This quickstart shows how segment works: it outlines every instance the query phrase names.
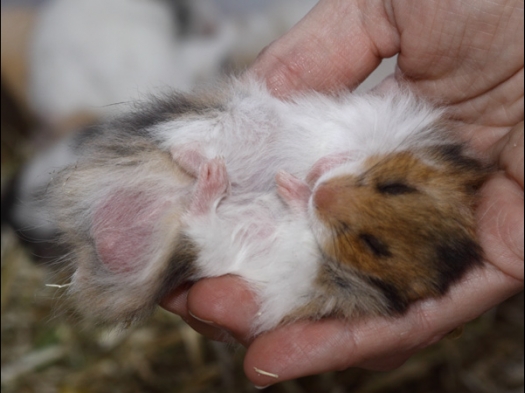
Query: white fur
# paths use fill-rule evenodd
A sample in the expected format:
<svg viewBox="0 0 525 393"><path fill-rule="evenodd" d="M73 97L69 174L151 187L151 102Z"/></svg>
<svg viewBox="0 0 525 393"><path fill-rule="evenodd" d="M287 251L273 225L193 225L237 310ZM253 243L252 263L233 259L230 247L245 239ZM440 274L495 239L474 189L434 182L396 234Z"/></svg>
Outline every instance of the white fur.
<svg viewBox="0 0 525 393"><path fill-rule="evenodd" d="M305 217L298 217L291 214L287 206L273 193L249 194L241 198L228 198L211 214L195 217L190 216L184 221L189 229L187 233L196 244L199 251L197 263L199 271L197 278L222 276L228 274L238 275L250 283L260 299L260 315L254 323L254 334L273 328L281 322L284 316L305 305L312 295L313 283L318 271L320 256L315 240Z"/></svg>
<svg viewBox="0 0 525 393"><path fill-rule="evenodd" d="M213 112L198 118L187 116L155 126L152 131L159 138L163 149L197 149L209 159L219 156L224 158L232 185L230 193L215 210L203 217L187 216L188 235L197 243L199 252L197 263L200 277L236 274L252 283L260 298L262 311L254 326L256 333L275 327L283 318L307 303L315 294L315 283L321 259L317 244L324 241L329 234L313 213L311 203L308 214L297 215L276 196L275 175L279 170L284 170L303 180L316 161L332 154L352 151L355 161L342 164L322 176L317 184L331 177L349 173L356 174L362 169L363 160L372 155L417 148L438 143L442 137L433 132L442 113L417 99L410 92L400 89L383 93L356 94L344 93L334 98L312 93L284 102L275 98L257 81L242 81L235 81L226 93L228 98L222 104L227 110Z"/></svg>
<svg viewBox="0 0 525 393"><path fill-rule="evenodd" d="M225 111L217 111L197 119L187 116L155 126L153 130L162 142L161 147L168 150L193 144L201 147L209 159L219 156L225 157L232 183L239 184L238 193L257 191L268 191L273 188L275 175L280 169L304 180L315 161L332 154L353 151L363 159L376 154L382 154L439 143L440 134L433 133L435 123L442 116L442 112L420 101L409 92L399 89L382 94L360 94L348 93L333 97L312 93L287 101L282 101L274 97L258 82L251 80L246 82L235 81L226 93Z"/></svg>

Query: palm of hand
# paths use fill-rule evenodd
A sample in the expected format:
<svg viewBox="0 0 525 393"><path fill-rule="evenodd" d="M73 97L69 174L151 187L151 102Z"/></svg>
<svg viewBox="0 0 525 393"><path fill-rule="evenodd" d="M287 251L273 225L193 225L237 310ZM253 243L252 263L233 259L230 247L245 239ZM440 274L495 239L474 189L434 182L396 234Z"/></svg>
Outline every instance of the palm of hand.
<svg viewBox="0 0 525 393"><path fill-rule="evenodd" d="M488 262L512 278L523 281L523 125L510 129L523 120L523 37L514 37L523 25L523 19L509 1L487 2L475 9L463 2L418 2L410 11L402 9L409 6L407 2L399 2L398 23L407 26L403 35L407 37L401 44L407 50L399 56L399 71L423 94L446 104L457 120L462 123L465 135L477 149L491 157L505 173L500 173L486 185L479 211L480 220L479 229ZM470 23L444 23L447 13L455 13L469 17ZM432 10L424 9L432 6ZM423 28L431 25L431 29ZM450 53L459 54L454 57Z"/></svg>
<svg viewBox="0 0 525 393"><path fill-rule="evenodd" d="M181 315L197 330L213 338L224 337L224 330L249 347L245 361L246 374L255 384L261 386L278 382L273 378L258 374L256 368L279 374L281 380L356 366L378 369L387 369L398 366L416 351L441 339L447 332L473 319L523 288L523 164L523 114L523 34L523 3L518 1L457 1L453 0L353 2L322 0L313 12L287 35L264 51L251 70L265 77L270 88L278 95L286 95L293 91L307 88L325 91L358 84L377 66L381 59L399 53L397 77L402 76L420 93L449 107L475 148L498 164L502 171L485 185L479 210L479 235L486 253L487 267L471 273L443 299L427 301L417 305L402 319L346 322L335 320L290 325L254 339L249 337L250 320L258 311L253 297L240 280L230 277L200 281L188 291L181 290L163 303L166 308Z"/></svg>

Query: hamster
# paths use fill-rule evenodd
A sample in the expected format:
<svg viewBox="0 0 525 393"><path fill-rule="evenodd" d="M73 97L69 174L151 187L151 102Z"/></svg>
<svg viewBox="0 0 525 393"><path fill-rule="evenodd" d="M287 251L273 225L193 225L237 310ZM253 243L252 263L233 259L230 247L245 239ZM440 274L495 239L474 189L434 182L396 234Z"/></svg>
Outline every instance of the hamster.
<svg viewBox="0 0 525 393"><path fill-rule="evenodd" d="M470 269L482 264L483 252L476 238L474 212L479 188L492 170L469 153L468 148L453 137L444 112L421 100L405 88L362 94L343 92L331 96L310 92L283 101L270 95L263 83L247 77L225 84L212 93L185 95L175 94L146 104L127 116L92 129L76 141L78 161L60 173L51 184L50 207L63 234L62 241L68 245L74 269L70 290L82 311L103 321L127 324L146 318L165 295L184 282L233 273L245 279L257 294L262 310L252 325L255 335L292 320L330 316L352 318L361 315L402 315L417 300L441 296Z"/></svg>

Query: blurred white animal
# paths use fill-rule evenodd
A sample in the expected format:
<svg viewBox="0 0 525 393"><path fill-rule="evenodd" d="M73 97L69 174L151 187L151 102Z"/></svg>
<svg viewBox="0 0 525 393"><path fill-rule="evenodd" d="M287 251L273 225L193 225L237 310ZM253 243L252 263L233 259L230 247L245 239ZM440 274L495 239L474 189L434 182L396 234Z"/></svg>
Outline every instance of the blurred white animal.
<svg viewBox="0 0 525 393"><path fill-rule="evenodd" d="M253 59L262 48L290 28L314 5L314 1L288 0L280 3L268 2L265 9L240 15L221 13L218 8L222 1L198 0L51 0L42 8L35 31L30 56L30 98L33 109L48 124L55 125L80 113L104 114L114 112L116 108L106 109L108 105L137 99L150 93L169 90L189 91L198 83L212 80L220 75L221 67L230 57Z"/></svg>
<svg viewBox="0 0 525 393"><path fill-rule="evenodd" d="M53 0L42 9L35 31L30 58L30 94L32 106L42 119L55 123L80 112L86 111L100 113L103 107L111 104L135 99L153 90L171 88L190 90L198 80L215 75L233 38L233 31L218 29L214 35L196 35L190 39L177 35L179 23L167 2L151 0Z"/></svg>

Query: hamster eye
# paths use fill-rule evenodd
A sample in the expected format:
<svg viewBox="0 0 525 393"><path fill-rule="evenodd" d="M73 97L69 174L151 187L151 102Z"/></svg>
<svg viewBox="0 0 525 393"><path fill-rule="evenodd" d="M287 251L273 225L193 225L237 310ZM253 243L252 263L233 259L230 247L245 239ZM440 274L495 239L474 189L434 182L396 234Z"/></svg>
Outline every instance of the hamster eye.
<svg viewBox="0 0 525 393"><path fill-rule="evenodd" d="M364 233L359 235L360 240L378 257L391 257L392 253L387 245L375 236L368 234Z"/></svg>
<svg viewBox="0 0 525 393"><path fill-rule="evenodd" d="M401 182L393 182L389 183L377 184L377 189L381 194L392 195L401 195L406 194L413 193L417 192L417 189Z"/></svg>

